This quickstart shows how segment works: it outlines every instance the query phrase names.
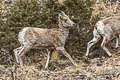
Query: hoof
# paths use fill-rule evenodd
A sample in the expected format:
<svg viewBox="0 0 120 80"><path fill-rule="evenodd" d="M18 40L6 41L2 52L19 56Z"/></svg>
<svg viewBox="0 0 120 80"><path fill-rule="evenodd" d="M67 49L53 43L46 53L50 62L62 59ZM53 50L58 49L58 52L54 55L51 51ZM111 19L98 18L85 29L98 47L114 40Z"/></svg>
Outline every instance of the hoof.
<svg viewBox="0 0 120 80"><path fill-rule="evenodd" d="M111 55L107 56L110 58L113 56Z"/></svg>
<svg viewBox="0 0 120 80"><path fill-rule="evenodd" d="M115 50L116 49L120 46L115 46Z"/></svg>
<svg viewBox="0 0 120 80"><path fill-rule="evenodd" d="M44 68L44 70L48 70L48 66L47 68Z"/></svg>
<svg viewBox="0 0 120 80"><path fill-rule="evenodd" d="M84 55L87 57L88 57L88 55Z"/></svg>
<svg viewBox="0 0 120 80"><path fill-rule="evenodd" d="M87 65L88 64L90 63L89 58L89 56L84 56L84 61Z"/></svg>
<svg viewBox="0 0 120 80"><path fill-rule="evenodd" d="M108 56L111 57L112 57L112 53L111 55Z"/></svg>
<svg viewBox="0 0 120 80"><path fill-rule="evenodd" d="M47 70L48 68L48 66L45 66L44 69Z"/></svg>
<svg viewBox="0 0 120 80"><path fill-rule="evenodd" d="M89 56L88 55L86 56L82 57L86 60L88 60Z"/></svg>

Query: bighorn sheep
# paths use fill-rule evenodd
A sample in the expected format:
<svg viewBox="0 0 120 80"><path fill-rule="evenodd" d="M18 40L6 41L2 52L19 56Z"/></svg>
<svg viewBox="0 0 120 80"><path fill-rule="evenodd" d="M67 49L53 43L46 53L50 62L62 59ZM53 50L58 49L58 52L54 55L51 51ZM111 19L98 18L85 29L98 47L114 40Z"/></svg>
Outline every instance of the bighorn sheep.
<svg viewBox="0 0 120 80"><path fill-rule="evenodd" d="M26 27L21 30L18 35L18 39L21 45L20 47L13 50L14 52L17 63L19 63L22 68L23 66L23 62L21 58L21 56L22 56L33 47L39 46L38 47L47 49L48 53L48 55L45 67L46 68L48 67L49 59L50 59L50 55L51 51L55 49L59 52L63 54L76 66L77 66L77 65L71 57L66 51L64 47L65 45L66 38L68 37L69 32L69 28L73 26L74 26L75 23L72 21L70 19L62 10L61 13L60 12L58 18L59 24L59 28L55 29L56 28L48 29L39 28L31 27Z"/></svg>
<svg viewBox="0 0 120 80"><path fill-rule="evenodd" d="M115 45L116 49L118 47L118 43L120 31L120 14L116 14L115 16L106 18L97 22L94 28L93 33L93 38L89 43L88 41L86 54L87 57L89 53L89 49L95 44L102 38L103 39L101 45L101 47L104 49L102 50L106 50L104 51L109 55L107 56L112 56L108 49L107 49L105 45L109 42L107 41L113 40L111 39L116 38L116 47Z"/></svg>

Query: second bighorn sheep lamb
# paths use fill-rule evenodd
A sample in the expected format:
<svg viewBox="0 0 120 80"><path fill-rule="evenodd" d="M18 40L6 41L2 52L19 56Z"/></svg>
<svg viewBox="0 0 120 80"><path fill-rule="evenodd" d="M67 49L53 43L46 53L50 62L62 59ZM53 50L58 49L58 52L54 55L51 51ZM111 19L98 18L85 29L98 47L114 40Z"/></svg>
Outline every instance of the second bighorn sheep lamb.
<svg viewBox="0 0 120 80"><path fill-rule="evenodd" d="M99 41L100 41L101 37L103 39L101 45L101 47L104 49L102 50L106 50L104 51L109 55L107 56L112 56L112 55L106 47L106 45L108 42L109 41L113 39L114 38L116 38L116 47L115 45L116 49L118 47L118 43L120 31L120 14L116 14L115 16L106 18L97 22L94 28L93 35L93 39L89 42L88 42L86 54L87 57L89 53L89 49L95 44Z"/></svg>
<svg viewBox="0 0 120 80"><path fill-rule="evenodd" d="M20 47L13 50L14 52L17 63L19 63L21 67L23 66L23 62L21 57L28 51L33 47L39 46L38 47L47 49L48 53L48 55L45 67L46 69L48 66L48 65L50 57L51 51L55 49L60 53L64 54L76 67L77 65L74 61L69 54L70 53L67 53L64 47L65 46L65 42L68 36L70 27L74 26L75 23L62 11L61 12L58 17L59 24L59 28L58 29L52 28L54 29L46 29L40 28L30 27L26 27L21 30L18 35L18 39L21 45Z"/></svg>

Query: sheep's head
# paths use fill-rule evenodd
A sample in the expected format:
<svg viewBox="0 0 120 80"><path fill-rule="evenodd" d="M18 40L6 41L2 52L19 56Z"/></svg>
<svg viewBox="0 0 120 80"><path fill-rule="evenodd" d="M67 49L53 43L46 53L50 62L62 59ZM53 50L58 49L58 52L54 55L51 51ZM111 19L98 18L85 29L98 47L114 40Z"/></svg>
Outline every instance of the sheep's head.
<svg viewBox="0 0 120 80"><path fill-rule="evenodd" d="M76 25L75 24L62 10L61 13L59 15L59 23L61 23L63 27L68 27Z"/></svg>

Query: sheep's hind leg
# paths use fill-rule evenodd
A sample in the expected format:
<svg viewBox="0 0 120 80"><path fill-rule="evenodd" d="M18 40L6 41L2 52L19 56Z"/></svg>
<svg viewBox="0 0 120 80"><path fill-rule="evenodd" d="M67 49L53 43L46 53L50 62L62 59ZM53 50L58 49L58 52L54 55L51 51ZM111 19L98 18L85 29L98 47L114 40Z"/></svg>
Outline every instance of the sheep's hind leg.
<svg viewBox="0 0 120 80"><path fill-rule="evenodd" d="M89 51L91 47L97 43L100 39L100 36L98 36L94 37L89 43L88 41L87 48L86 55L84 56L88 56L89 55Z"/></svg>
<svg viewBox="0 0 120 80"><path fill-rule="evenodd" d="M19 58L20 66L23 67L23 63L22 56L28 51L32 48L32 45L24 45L20 52L18 54Z"/></svg>
<svg viewBox="0 0 120 80"><path fill-rule="evenodd" d="M105 49L105 52L109 55L107 56L112 56L112 55L109 51L105 46L107 42L107 41L106 37L103 37L103 40L101 46L103 49L104 51Z"/></svg>
<svg viewBox="0 0 120 80"><path fill-rule="evenodd" d="M15 57L17 63L19 64L18 55L18 54L20 50L21 48L22 50L22 46L19 47L13 50Z"/></svg>
<svg viewBox="0 0 120 80"><path fill-rule="evenodd" d="M117 35L116 39L116 43L115 48L118 48L119 44L119 35Z"/></svg>

